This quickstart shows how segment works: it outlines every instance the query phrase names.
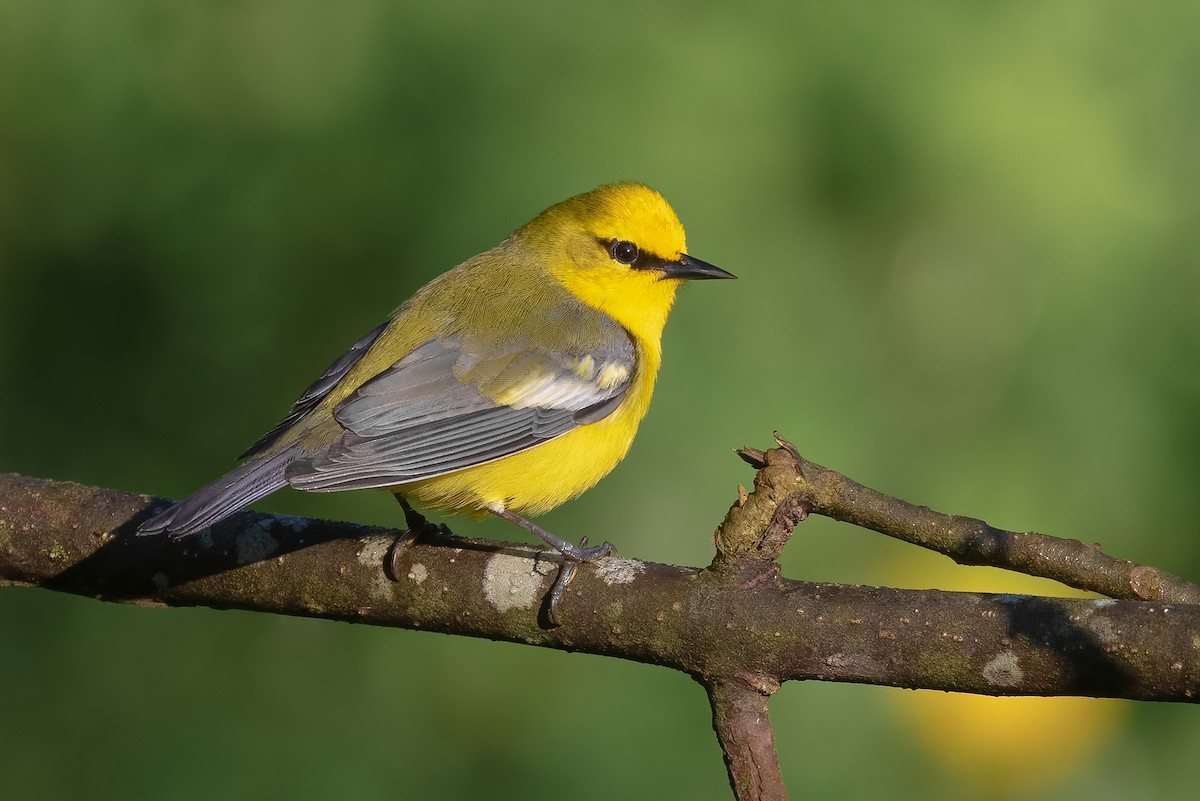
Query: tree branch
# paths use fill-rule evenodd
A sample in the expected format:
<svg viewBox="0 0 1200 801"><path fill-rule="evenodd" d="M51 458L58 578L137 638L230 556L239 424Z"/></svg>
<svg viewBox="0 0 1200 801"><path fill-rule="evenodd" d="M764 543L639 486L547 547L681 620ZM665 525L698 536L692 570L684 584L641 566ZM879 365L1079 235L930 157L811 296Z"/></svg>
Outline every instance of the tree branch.
<svg viewBox="0 0 1200 801"><path fill-rule="evenodd" d="M456 538L408 543L392 562L393 582L381 567L397 535L379 528L244 512L196 537L179 542L131 533L159 502L146 496L5 474L0 477L0 581L142 604L236 608L445 632L613 656L672 667L702 679L760 675L774 680L815 679L1002 695L1088 695L1164 701L1195 701L1200 690L1200 606L1124 601L1061 599L817 584L780 579L773 563L732 563L726 556L704 571L612 557L582 568L563 599L564 624L553 629L545 622L542 602L557 565L555 555L520 545ZM738 519L760 512L754 495L729 514ZM721 530L734 540L732 525Z"/></svg>
<svg viewBox="0 0 1200 801"><path fill-rule="evenodd" d="M161 501L145 496L13 475L0 475L0 584L36 586L109 600L158 605L236 608L452 633L604 655L667 666L690 674L705 686L737 799L786 799L767 711L769 697L785 679L814 679L999 695L1080 695L1195 703L1200 697L1200 588L1168 573L1112 558L1095 547L1034 533L1007 532L970 518L945 515L886 496L805 459L777 435L780 447L767 451L745 448L738 454L757 469L752 494L743 489L714 535L715 559L705 570L608 557L583 567L561 599L561 626L547 620L545 596L558 569L559 555L539 548L459 538L441 531L407 508L410 533L302 518L242 513L182 542L132 533ZM813 511L945 553L961 563L1000 566L1129 600L1086 600L829 585L783 579L775 562L797 524Z"/></svg>
<svg viewBox="0 0 1200 801"><path fill-rule="evenodd" d="M1056 580L1071 587L1116 598L1200 604L1200 587L1164 571L1111 557L1094 545L1033 532L1013 532L993 527L979 519L945 514L895 498L862 485L837 472L802 458L791 443L776 435L779 448L764 452L750 447L738 450L739 457L761 471L775 471L775 484L788 484L796 499L812 512L875 531L947 555L959 564L992 566Z"/></svg>
<svg viewBox="0 0 1200 801"><path fill-rule="evenodd" d="M715 680L706 684L714 719L713 725L724 753L732 787L737 801L787 801L787 794L780 770L773 734L768 715L768 699L779 686L775 683L758 689L741 677Z"/></svg>

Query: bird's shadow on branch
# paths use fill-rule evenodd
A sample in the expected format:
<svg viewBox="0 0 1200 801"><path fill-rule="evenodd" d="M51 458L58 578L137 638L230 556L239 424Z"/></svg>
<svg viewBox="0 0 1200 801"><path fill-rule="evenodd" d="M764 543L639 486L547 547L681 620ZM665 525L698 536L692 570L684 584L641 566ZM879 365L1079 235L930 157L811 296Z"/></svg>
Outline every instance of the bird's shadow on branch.
<svg viewBox="0 0 1200 801"><path fill-rule="evenodd" d="M1002 596L1010 608L1008 626L1011 637L1054 649L1059 654L1067 657L1073 669L1070 694L1085 696L1104 696L1106 688L1126 683L1133 678L1130 671L1122 667L1098 636L1074 620L1057 599L1045 597L1022 596ZM1005 670L1001 663L993 662L986 669ZM1059 687L1054 694L1064 694Z"/></svg>
<svg viewBox="0 0 1200 801"><path fill-rule="evenodd" d="M328 521L240 512L196 534L177 539L161 535L140 536L136 533L138 525L154 513L154 508L148 508L113 531L110 538L94 551L68 567L43 584L48 588L113 600L147 598L167 588L285 555L315 545L335 540L384 535L398 536L394 530Z"/></svg>
<svg viewBox="0 0 1200 801"><path fill-rule="evenodd" d="M379 567L390 580L397 581L397 564L411 545L493 553L560 562L560 555L541 547L460 537L445 526L428 524L422 517L414 515L408 522L420 524L408 530L245 511L234 515L198 533L181 538L158 535L138 536L137 527L156 512L151 506L113 530L104 543L42 584L46 588L114 601L148 599L177 586L282 557L321 544L382 538L393 541ZM539 613L539 625L544 628L554 627L544 603Z"/></svg>

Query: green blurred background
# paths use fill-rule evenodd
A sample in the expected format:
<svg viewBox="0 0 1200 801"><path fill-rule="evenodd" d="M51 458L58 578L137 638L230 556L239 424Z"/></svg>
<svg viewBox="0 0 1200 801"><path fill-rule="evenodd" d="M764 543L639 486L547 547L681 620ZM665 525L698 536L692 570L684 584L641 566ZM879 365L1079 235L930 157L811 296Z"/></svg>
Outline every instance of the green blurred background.
<svg viewBox="0 0 1200 801"><path fill-rule="evenodd" d="M656 402L627 461L591 493L541 520L554 532L613 539L627 556L685 564L707 564L712 530L750 472L729 450L783 432L808 456L890 493L999 524L1101 542L1113 553L1200 578L1200 370L1200 234L1200 7L1193 3L609 3L604 10L547 3L0 1L0 469L177 497L211 479L281 415L307 381L427 279L497 241L545 206L603 182L636 178L662 189L688 226L690 252L739 274L741 281L689 287L672 317ZM702 691L682 675L613 660L426 634L234 612L137 609L30 590L0 591L0 773L11 797L232 798L728 798ZM785 775L796 797L1182 798L1194 791L1200 724L1194 708L1088 701L1009 704L857 686L788 684L772 705ZM825 520L805 522L783 560L789 577L920 587L966 585L949 561ZM311 497L287 491L257 508L399 526L395 504L378 492ZM458 530L514 540L511 526L465 523ZM992 573L970 584L998 590L1024 586Z"/></svg>

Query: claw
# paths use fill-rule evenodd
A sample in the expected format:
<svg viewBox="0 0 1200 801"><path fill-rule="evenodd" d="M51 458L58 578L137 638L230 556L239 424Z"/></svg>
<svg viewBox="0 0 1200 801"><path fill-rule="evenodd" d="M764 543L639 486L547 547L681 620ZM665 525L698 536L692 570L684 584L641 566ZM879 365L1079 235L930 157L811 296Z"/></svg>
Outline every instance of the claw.
<svg viewBox="0 0 1200 801"><path fill-rule="evenodd" d="M547 620L553 628L562 625L562 618L560 610L561 603L567 587L571 582L576 574L579 562L565 559L562 563L548 595L546 613Z"/></svg>
<svg viewBox="0 0 1200 801"><path fill-rule="evenodd" d="M385 575L394 582L399 581L400 572L399 562L409 548L418 538L421 532L410 529L396 539L390 547L384 560L383 564Z"/></svg>
<svg viewBox="0 0 1200 801"><path fill-rule="evenodd" d="M554 546L564 557L548 596L546 617L549 623L556 627L563 623L560 608L567 587L574 578L581 563L592 563L608 556L615 552L615 548L608 540L598 546L588 547L588 536L583 536L578 546L562 541L563 547Z"/></svg>

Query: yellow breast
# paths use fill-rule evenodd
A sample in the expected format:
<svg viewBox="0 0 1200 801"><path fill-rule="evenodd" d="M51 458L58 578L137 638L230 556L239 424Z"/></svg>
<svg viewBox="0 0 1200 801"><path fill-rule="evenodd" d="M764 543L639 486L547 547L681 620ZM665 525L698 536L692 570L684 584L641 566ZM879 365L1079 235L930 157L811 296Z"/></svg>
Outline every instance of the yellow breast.
<svg viewBox="0 0 1200 801"><path fill-rule="evenodd" d="M549 510L589 489L610 472L629 450L640 422L648 409L661 356L659 343L637 342L636 367L632 385L617 410L601 421L579 427L553 440L511 456L435 478L396 487L396 491L419 504L442 511L457 513L484 512L489 505L500 504L514 512L536 515Z"/></svg>

